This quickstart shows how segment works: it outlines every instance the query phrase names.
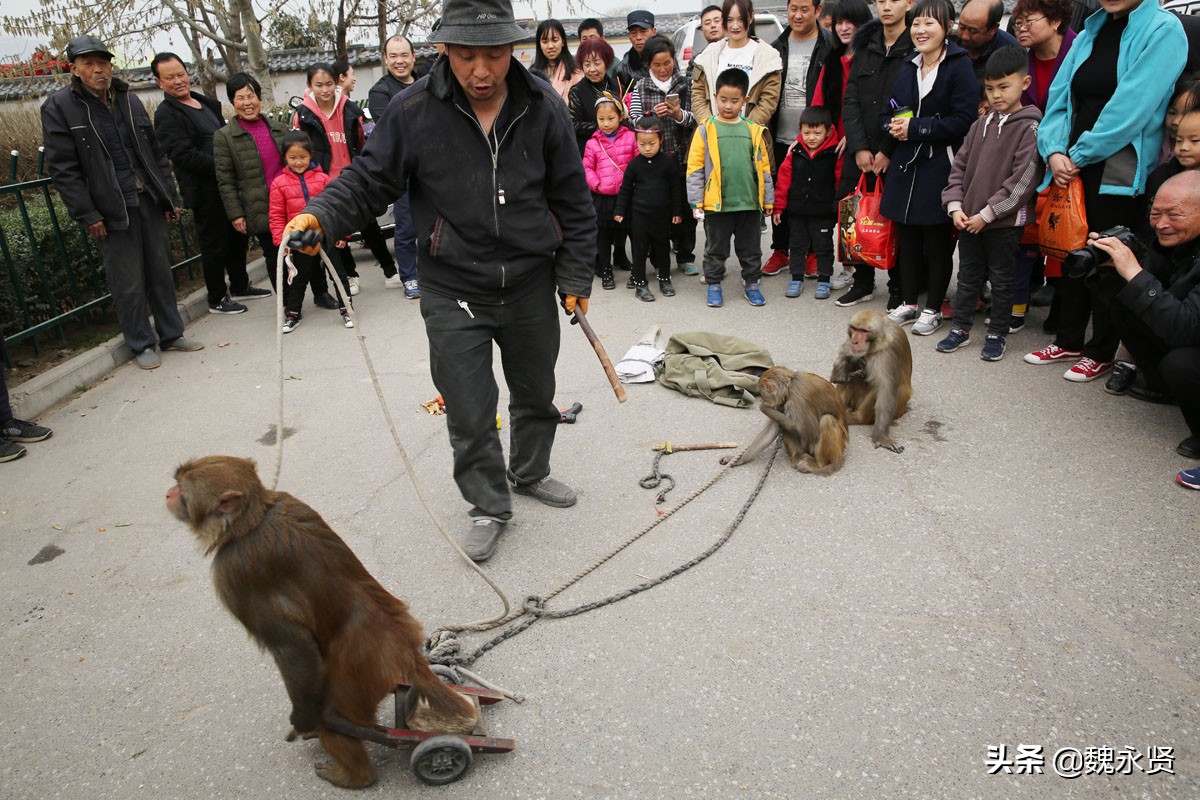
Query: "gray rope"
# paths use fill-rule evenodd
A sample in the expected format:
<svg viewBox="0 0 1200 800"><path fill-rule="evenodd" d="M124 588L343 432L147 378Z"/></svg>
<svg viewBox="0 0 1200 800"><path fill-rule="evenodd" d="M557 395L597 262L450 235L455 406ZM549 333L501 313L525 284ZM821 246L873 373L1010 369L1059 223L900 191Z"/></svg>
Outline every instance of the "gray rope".
<svg viewBox="0 0 1200 800"><path fill-rule="evenodd" d="M755 485L733 520L720 537L704 551L673 569L658 576L600 599L559 611L547 609L548 602L614 557L712 486L740 459L740 455L716 473L713 478L674 507L660 516L611 552L544 596L527 596L520 612L515 611L498 623L485 627L474 625L440 627L426 644L429 662L455 667L469 666L495 647L521 633L543 618L560 619L575 616L615 603L659 585L703 562L714 554L729 540L740 525L764 486L783 441L778 437ZM481 632L495 628L519 619L519 623L508 628L464 656L457 636L459 632Z"/></svg>

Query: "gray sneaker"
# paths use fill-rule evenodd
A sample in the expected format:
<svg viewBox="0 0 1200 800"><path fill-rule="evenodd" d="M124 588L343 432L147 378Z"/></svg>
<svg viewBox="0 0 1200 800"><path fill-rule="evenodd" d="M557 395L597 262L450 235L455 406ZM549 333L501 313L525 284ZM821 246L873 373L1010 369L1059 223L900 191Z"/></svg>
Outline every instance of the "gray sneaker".
<svg viewBox="0 0 1200 800"><path fill-rule="evenodd" d="M135 355L135 359L138 367L147 370L158 368L161 364L161 360L154 348L150 347Z"/></svg>
<svg viewBox="0 0 1200 800"><path fill-rule="evenodd" d="M492 556L498 544L498 539L504 530L506 523L495 518L482 516L472 518L470 527L462 542L462 547L465 553L475 562L484 562Z"/></svg>
<svg viewBox="0 0 1200 800"><path fill-rule="evenodd" d="M18 419L12 419L0 425L0 437L12 442L31 443L43 441L52 435L51 429Z"/></svg>
<svg viewBox="0 0 1200 800"><path fill-rule="evenodd" d="M0 463L6 462L18 459L26 454L26 448L19 444L7 441L0 441Z"/></svg>
<svg viewBox="0 0 1200 800"><path fill-rule="evenodd" d="M548 476L539 481L531 484L512 484L514 493L531 496L548 506L564 508L572 506L577 502L577 495L575 491L565 484Z"/></svg>
<svg viewBox="0 0 1200 800"><path fill-rule="evenodd" d="M160 342L160 346L164 350L191 351L197 351L204 348L204 344L197 341L189 339L185 336L181 336L169 341Z"/></svg>

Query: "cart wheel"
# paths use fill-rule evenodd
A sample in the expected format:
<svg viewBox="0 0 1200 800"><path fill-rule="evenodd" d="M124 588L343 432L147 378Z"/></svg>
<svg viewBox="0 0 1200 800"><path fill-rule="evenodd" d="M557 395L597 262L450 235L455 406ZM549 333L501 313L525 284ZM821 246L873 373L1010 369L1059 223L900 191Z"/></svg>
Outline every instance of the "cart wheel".
<svg viewBox="0 0 1200 800"><path fill-rule="evenodd" d="M440 664L434 664L430 666L432 672L448 684L461 685L462 681L456 670L452 667Z"/></svg>
<svg viewBox="0 0 1200 800"><path fill-rule="evenodd" d="M412 751L410 768L418 779L428 785L445 785L460 779L470 766L472 761L472 752L466 742L454 735L439 735L424 740Z"/></svg>

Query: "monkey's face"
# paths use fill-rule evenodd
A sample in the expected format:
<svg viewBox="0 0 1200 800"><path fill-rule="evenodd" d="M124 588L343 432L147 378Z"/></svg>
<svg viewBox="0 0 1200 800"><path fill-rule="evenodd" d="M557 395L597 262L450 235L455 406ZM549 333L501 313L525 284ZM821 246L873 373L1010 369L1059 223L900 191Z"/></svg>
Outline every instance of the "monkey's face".
<svg viewBox="0 0 1200 800"><path fill-rule="evenodd" d="M177 483L168 490L166 497L166 504L168 509L176 518L185 523L189 521L187 510L187 506L181 486Z"/></svg>
<svg viewBox="0 0 1200 800"><path fill-rule="evenodd" d="M864 329L851 326L848 329L848 342L851 354L857 357L865 357L869 350L871 341L871 331Z"/></svg>

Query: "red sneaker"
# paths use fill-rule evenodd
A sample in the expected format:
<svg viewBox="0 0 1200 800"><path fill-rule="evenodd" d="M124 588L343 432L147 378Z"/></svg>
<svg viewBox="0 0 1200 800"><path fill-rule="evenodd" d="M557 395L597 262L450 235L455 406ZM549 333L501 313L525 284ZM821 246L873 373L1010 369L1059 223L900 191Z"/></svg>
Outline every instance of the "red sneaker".
<svg viewBox="0 0 1200 800"><path fill-rule="evenodd" d="M1113 362L1099 362L1093 359L1084 357L1075 365L1064 373L1064 379L1075 382L1089 382L1109 372L1113 367Z"/></svg>
<svg viewBox="0 0 1200 800"><path fill-rule="evenodd" d="M762 267L761 271L763 276L775 276L789 267L789 255L787 251L776 250Z"/></svg>
<svg viewBox="0 0 1200 800"><path fill-rule="evenodd" d="M1071 360L1080 358L1082 354L1078 351L1066 350L1053 344L1051 344L1040 350L1024 355L1024 362L1032 364L1047 364L1065 360Z"/></svg>
<svg viewBox="0 0 1200 800"><path fill-rule="evenodd" d="M940 312L944 320L952 320L954 316L954 311L950 298L944 298L941 305Z"/></svg>
<svg viewBox="0 0 1200 800"><path fill-rule="evenodd" d="M806 257L806 264L805 277L810 279L818 276L818 269L815 253L809 252Z"/></svg>

